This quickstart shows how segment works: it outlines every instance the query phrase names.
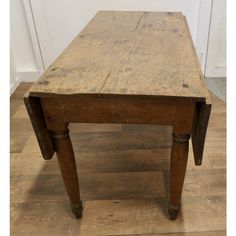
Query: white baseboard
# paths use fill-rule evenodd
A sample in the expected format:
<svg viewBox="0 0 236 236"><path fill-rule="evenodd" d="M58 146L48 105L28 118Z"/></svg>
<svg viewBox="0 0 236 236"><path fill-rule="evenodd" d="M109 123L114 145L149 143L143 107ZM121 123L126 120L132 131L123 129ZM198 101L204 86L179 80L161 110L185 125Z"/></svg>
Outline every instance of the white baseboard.
<svg viewBox="0 0 236 236"><path fill-rule="evenodd" d="M12 94L19 85L20 83L21 82L19 77L17 75L14 79L14 83L13 81L11 81L10 86L10 96Z"/></svg>
<svg viewBox="0 0 236 236"><path fill-rule="evenodd" d="M216 67L212 68L206 68L205 73L205 77L210 77L208 78L217 77L227 77L226 74L226 67Z"/></svg>
<svg viewBox="0 0 236 236"><path fill-rule="evenodd" d="M16 72L15 75L14 82L11 82L10 87L10 94L12 94L22 81L23 82L34 82L38 80L39 78L43 73L43 71L23 71L21 72Z"/></svg>
<svg viewBox="0 0 236 236"><path fill-rule="evenodd" d="M38 80L39 78L43 73L43 71L21 71L23 72L18 72L16 73L19 77L22 83L23 82L34 82Z"/></svg>

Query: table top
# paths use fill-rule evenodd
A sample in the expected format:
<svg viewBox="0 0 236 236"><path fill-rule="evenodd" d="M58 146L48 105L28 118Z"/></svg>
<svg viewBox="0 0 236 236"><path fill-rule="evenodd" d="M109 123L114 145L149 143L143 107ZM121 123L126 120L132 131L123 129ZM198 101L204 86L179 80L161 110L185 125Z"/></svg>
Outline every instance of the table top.
<svg viewBox="0 0 236 236"><path fill-rule="evenodd" d="M99 11L89 23L46 71L42 76L30 89L30 95L35 96L74 95L96 95L101 96L114 95L157 96L180 97L207 100L208 94L194 48L186 20L182 13L152 12L105 11Z"/></svg>

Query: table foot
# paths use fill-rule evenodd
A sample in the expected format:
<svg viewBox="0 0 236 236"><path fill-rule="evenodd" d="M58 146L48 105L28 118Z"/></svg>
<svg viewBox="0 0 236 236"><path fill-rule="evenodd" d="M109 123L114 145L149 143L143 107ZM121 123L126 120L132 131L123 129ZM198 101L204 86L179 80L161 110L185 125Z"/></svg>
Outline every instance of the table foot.
<svg viewBox="0 0 236 236"><path fill-rule="evenodd" d="M168 212L170 220L176 220L177 217L180 209L180 207L177 207L169 205L168 208Z"/></svg>
<svg viewBox="0 0 236 236"><path fill-rule="evenodd" d="M83 210L82 201L81 204L71 204L71 210L72 212L76 217L78 219L82 217L82 212Z"/></svg>

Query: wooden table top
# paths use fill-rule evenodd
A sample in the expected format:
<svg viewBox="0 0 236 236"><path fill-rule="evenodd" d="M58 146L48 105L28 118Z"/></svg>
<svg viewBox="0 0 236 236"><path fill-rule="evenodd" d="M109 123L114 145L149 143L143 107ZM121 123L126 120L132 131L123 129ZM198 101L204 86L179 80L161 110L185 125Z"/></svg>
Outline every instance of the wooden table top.
<svg viewBox="0 0 236 236"><path fill-rule="evenodd" d="M180 97L207 100L208 94L193 45L186 20L182 13L110 11L99 11L96 15L90 22L46 71L38 81L30 88L30 96L78 95L83 94L99 96L114 95L133 95Z"/></svg>

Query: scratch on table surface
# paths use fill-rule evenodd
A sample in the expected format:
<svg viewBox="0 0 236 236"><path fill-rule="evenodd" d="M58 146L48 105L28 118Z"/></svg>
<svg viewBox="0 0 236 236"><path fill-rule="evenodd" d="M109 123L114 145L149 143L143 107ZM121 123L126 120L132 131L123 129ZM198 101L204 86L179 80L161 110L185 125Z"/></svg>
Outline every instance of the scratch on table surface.
<svg viewBox="0 0 236 236"><path fill-rule="evenodd" d="M143 16L142 14L139 18L137 23L134 29L133 28L133 32L134 30L135 32L140 24L141 20Z"/></svg>
<svg viewBox="0 0 236 236"><path fill-rule="evenodd" d="M111 70L110 69L101 87L99 91L100 94L103 89L107 81L111 74Z"/></svg>

